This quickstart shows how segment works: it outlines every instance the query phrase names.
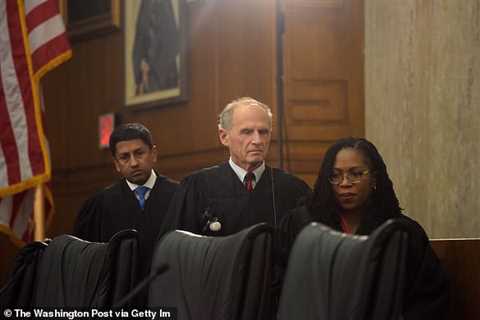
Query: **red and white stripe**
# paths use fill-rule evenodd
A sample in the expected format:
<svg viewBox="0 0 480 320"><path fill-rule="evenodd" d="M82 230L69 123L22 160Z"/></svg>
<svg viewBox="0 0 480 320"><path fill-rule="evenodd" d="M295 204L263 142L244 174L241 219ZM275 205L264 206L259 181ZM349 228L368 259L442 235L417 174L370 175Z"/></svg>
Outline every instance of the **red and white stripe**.
<svg viewBox="0 0 480 320"><path fill-rule="evenodd" d="M25 0L26 23L29 35L29 40L33 66L33 72L36 74L46 72L57 65L52 65L46 70L41 71L52 62L70 49L64 26L63 20L58 10L58 5L57 1L47 0Z"/></svg>
<svg viewBox="0 0 480 320"><path fill-rule="evenodd" d="M57 0L0 0L0 198L0 225L7 228L20 239L25 239L25 233L32 212L33 198L32 188L50 179L50 166L45 136L43 130L39 86L40 78L47 72L70 57L71 53L62 19L59 13Z"/></svg>

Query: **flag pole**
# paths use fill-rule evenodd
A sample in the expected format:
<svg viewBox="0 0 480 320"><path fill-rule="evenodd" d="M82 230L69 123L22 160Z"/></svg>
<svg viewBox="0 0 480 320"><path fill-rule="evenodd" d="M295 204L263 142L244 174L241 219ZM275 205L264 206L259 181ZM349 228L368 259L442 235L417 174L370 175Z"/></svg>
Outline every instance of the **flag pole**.
<svg viewBox="0 0 480 320"><path fill-rule="evenodd" d="M34 241L40 241L44 240L45 236L45 215L44 208L45 210L44 202L43 187L43 183L36 186L35 190L34 203Z"/></svg>

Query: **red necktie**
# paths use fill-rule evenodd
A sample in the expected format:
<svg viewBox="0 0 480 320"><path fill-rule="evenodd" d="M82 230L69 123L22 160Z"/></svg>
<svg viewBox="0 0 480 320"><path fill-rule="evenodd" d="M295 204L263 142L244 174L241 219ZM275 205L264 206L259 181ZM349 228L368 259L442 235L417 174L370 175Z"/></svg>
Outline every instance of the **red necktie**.
<svg viewBox="0 0 480 320"><path fill-rule="evenodd" d="M247 191L252 192L253 190L253 183L255 180L255 175L252 173L254 172L248 172L245 176L244 181L245 189L246 187Z"/></svg>

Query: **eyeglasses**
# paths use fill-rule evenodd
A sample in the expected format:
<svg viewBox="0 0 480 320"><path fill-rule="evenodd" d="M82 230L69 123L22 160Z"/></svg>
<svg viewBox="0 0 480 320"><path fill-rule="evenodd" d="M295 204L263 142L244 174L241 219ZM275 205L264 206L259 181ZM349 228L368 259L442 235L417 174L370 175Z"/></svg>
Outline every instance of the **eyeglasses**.
<svg viewBox="0 0 480 320"><path fill-rule="evenodd" d="M341 184L343 181L344 177L346 177L347 181L352 184L355 184L360 182L363 177L369 175L370 171L367 169L358 169L354 170L348 171L344 173L340 172L334 172L328 179L331 184L336 185Z"/></svg>

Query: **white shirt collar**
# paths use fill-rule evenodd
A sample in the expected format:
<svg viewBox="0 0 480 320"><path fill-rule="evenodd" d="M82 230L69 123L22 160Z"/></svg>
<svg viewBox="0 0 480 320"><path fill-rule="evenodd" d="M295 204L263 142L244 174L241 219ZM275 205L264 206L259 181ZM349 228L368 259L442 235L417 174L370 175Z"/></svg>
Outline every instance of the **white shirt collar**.
<svg viewBox="0 0 480 320"><path fill-rule="evenodd" d="M234 162L230 156L229 163L229 164L240 180L243 183L245 176L247 173L247 171L236 164ZM261 165L255 169L254 168L253 172L255 176L255 183L257 183L260 179L262 175L265 170L265 161L263 161Z"/></svg>
<svg viewBox="0 0 480 320"><path fill-rule="evenodd" d="M154 186L157 178L157 176L154 170L152 168L150 176L147 180L147 181L142 185L147 187L151 190ZM132 183L126 179L125 179L129 187L133 192L139 185Z"/></svg>

